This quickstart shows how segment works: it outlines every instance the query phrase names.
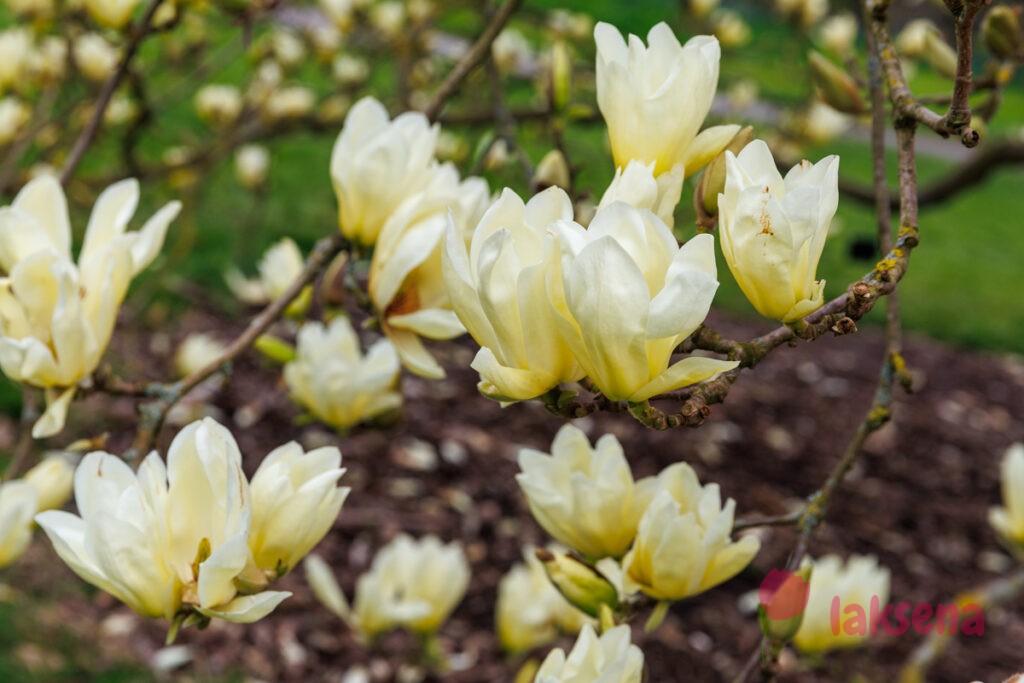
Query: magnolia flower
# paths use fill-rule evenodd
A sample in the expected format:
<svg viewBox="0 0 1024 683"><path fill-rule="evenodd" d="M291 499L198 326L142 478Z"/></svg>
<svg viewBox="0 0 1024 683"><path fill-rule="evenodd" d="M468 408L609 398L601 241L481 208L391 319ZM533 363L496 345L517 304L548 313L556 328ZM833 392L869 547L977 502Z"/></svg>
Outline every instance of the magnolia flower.
<svg viewBox="0 0 1024 683"><path fill-rule="evenodd" d="M251 565L250 530L254 504L241 465L241 455L231 433L213 420L207 419L187 426L175 437L168 451L166 467L157 452L150 453L136 473L117 456L98 451L86 455L75 475L75 496L80 517L63 511L45 511L36 517L60 557L82 579L110 593L143 616L171 618L192 610L206 617L218 617L242 623L258 620L274 609L290 593L264 590L270 578Z"/></svg>
<svg viewBox="0 0 1024 683"><path fill-rule="evenodd" d="M210 84L202 87L195 93L194 102L197 113L202 120L216 126L227 126L235 122L241 113L244 103L240 90L232 85Z"/></svg>
<svg viewBox="0 0 1024 683"><path fill-rule="evenodd" d="M305 264L302 254L294 240L288 237L277 242L265 252L258 266L259 277L255 279L246 279L237 268L230 269L225 275L225 280L232 293L242 302L251 305L261 305L278 298L283 295L301 274Z"/></svg>
<svg viewBox="0 0 1024 683"><path fill-rule="evenodd" d="M96 82L105 81L114 70L119 60L119 51L101 36L95 33L87 33L78 37L73 44L73 54L75 63L83 75L89 80Z"/></svg>
<svg viewBox="0 0 1024 683"><path fill-rule="evenodd" d="M620 167L616 169L615 176L599 202L598 209L603 208L617 201L621 201L639 209L650 209L670 228L674 225L674 211L680 199L682 189L683 175L681 165L658 176L654 176L654 163L645 163L638 161L630 161L624 168Z"/></svg>
<svg viewBox="0 0 1024 683"><path fill-rule="evenodd" d="M306 453L297 442L290 442L272 451L264 458L251 481L252 516L249 544L255 564L263 570L280 576L286 573L317 545L332 527L350 490L336 485L345 471L341 466L341 454L336 447L322 447Z"/></svg>
<svg viewBox="0 0 1024 683"><path fill-rule="evenodd" d="M20 81L29 65L29 60L32 53L32 33L26 28L10 28L10 29L0 32L0 95L9 88L21 85Z"/></svg>
<svg viewBox="0 0 1024 683"><path fill-rule="evenodd" d="M297 338L296 359L284 366L284 378L294 399L319 419L337 428L346 429L356 424L400 407L402 400L401 394L394 390L400 370L399 359L391 343L384 338L371 345L364 358L359 346L359 341L347 318L337 317L326 328L321 322L306 323L300 330Z"/></svg>
<svg viewBox="0 0 1024 683"><path fill-rule="evenodd" d="M432 378L444 377L445 372L424 347L420 338L449 339L463 334L465 330L452 310L442 273L442 242L449 218L460 235L466 235L476 226L488 203L489 191L486 182L479 178L468 178L460 182L457 171L450 163L436 167L429 185L397 207L382 229L375 247L368 282L369 295L380 316L383 331L394 345L404 365L417 374Z"/></svg>
<svg viewBox="0 0 1024 683"><path fill-rule="evenodd" d="M551 537L590 558L619 557L624 554L635 537L639 520L652 497L654 478L648 478L635 483L620 443L613 434L603 435L592 449L585 434L573 425L565 424L556 435L549 454L530 449L520 451L518 460L521 472L516 479L527 498L532 515Z"/></svg>
<svg viewBox="0 0 1024 683"><path fill-rule="evenodd" d="M858 32L858 22L856 16L850 12L841 12L829 17L822 22L819 28L819 37L822 45L836 55L848 55L854 47Z"/></svg>
<svg viewBox="0 0 1024 683"><path fill-rule="evenodd" d="M13 13L18 14L46 16L52 13L54 4L53 0L6 0L6 5Z"/></svg>
<svg viewBox="0 0 1024 683"><path fill-rule="evenodd" d="M126 25L131 19L139 0L83 0L86 9L93 19L99 23L112 28L120 28Z"/></svg>
<svg viewBox="0 0 1024 683"><path fill-rule="evenodd" d="M49 83L57 82L63 78L66 73L68 44L64 37L56 36L48 36L43 38L36 50L32 54L31 69L41 81Z"/></svg>
<svg viewBox="0 0 1024 683"><path fill-rule="evenodd" d="M360 99L350 110L333 149L330 168L333 185L339 204L339 222L342 233L347 237L366 246L374 245L386 219L402 201L425 187L431 178L439 126L431 125L425 116L417 112L407 112L391 120L382 104L372 97Z"/></svg>
<svg viewBox="0 0 1024 683"><path fill-rule="evenodd" d="M178 346L174 360L175 368L179 376L186 377L206 367L213 359L221 357L226 350L226 346L211 335L204 333L191 333Z"/></svg>
<svg viewBox="0 0 1024 683"><path fill-rule="evenodd" d="M332 61L332 74L339 84L346 86L354 86L363 83L368 77L371 69L365 59L349 54L340 54Z"/></svg>
<svg viewBox="0 0 1024 683"><path fill-rule="evenodd" d="M309 113L313 108L316 102L316 94L308 88L303 86L289 86L275 90L269 94L263 104L263 112L270 120L275 121L301 117Z"/></svg>
<svg viewBox="0 0 1024 683"><path fill-rule="evenodd" d="M351 0L319 0L320 7L330 20L342 31L347 31L351 28L353 21L354 2Z"/></svg>
<svg viewBox="0 0 1024 683"><path fill-rule="evenodd" d="M31 540L32 532L32 520L37 511L37 490L31 483L23 480L13 480L0 483L0 568L13 563L27 548Z"/></svg>
<svg viewBox="0 0 1024 683"><path fill-rule="evenodd" d="M75 466L64 455L56 454L45 458L25 473L23 479L35 488L37 504L36 511L41 511L60 508L68 501L72 494Z"/></svg>
<svg viewBox="0 0 1024 683"><path fill-rule="evenodd" d="M550 277L550 298L558 314L559 330L588 377L609 399L636 402L707 379L737 366L735 362L693 356L669 365L674 349L703 322L718 286L712 236L699 234L679 248L669 228L649 210L639 210L618 201L599 210L587 229L568 220L551 227L560 244L561 270Z"/></svg>
<svg viewBox="0 0 1024 683"><path fill-rule="evenodd" d="M283 67L293 67L302 62L306 56L306 48L300 37L290 30L275 30L271 37L271 46L274 57Z"/></svg>
<svg viewBox="0 0 1024 683"><path fill-rule="evenodd" d="M750 562L759 550L759 541L753 536L746 536L735 542L730 539L734 519L735 501L730 499L722 506L718 484L701 485L694 471L686 463L676 463L658 475L657 493L641 519L633 546L622 562L627 590L637 589L658 600L667 601L677 600L698 594L733 577Z"/></svg>
<svg viewBox="0 0 1024 683"><path fill-rule="evenodd" d="M890 580L889 570L879 567L876 557L870 556L852 556L844 567L841 558L835 555L828 555L813 562L809 594L801 625L792 642L803 652L821 652L833 649L855 647L865 640L871 628L864 617L868 612L877 613L871 603L878 601L877 610L884 610L889 598ZM842 623L834 624L833 615L841 615L844 622L850 615L845 610L852 606L861 610L861 625L867 629L863 634L858 633L859 629L844 629ZM839 626L838 634L833 626Z"/></svg>
<svg viewBox="0 0 1024 683"><path fill-rule="evenodd" d="M13 97L1 97L0 102L0 148L14 141L17 137L31 116L31 109L24 103Z"/></svg>
<svg viewBox="0 0 1024 683"><path fill-rule="evenodd" d="M523 400L537 397L562 382L579 380L582 375L569 347L559 335L547 289L550 270L557 267L555 246L549 234L550 227L572 219L573 207L566 193L555 186L536 195L526 204L507 188L487 211L474 231L468 251L462 233L454 223L448 225L443 256L443 277L456 315L481 348L471 366L481 374L480 391L486 396L503 401Z"/></svg>
<svg viewBox="0 0 1024 683"><path fill-rule="evenodd" d="M607 123L613 156L617 167L625 167L631 159L655 164L654 173L658 175L672 170L681 163L686 174L691 175L705 165L725 147L739 129L738 125L715 126L698 133L712 103L717 86L720 54L719 42L712 36L696 36L682 46L665 22L657 24L648 33L648 47L636 36L630 34L628 44L614 26L600 21L594 29L597 52L596 72L598 105Z"/></svg>
<svg viewBox="0 0 1024 683"><path fill-rule="evenodd" d="M406 12L404 4L396 0L386 0L375 4L370 11L369 18L370 24L387 38L396 38L406 27Z"/></svg>
<svg viewBox="0 0 1024 683"><path fill-rule="evenodd" d="M642 651L630 642L631 634L629 625L620 625L607 630L599 638L589 624L584 626L567 658L563 649L556 648L545 658L534 679L534 683L642 683L644 658Z"/></svg>
<svg viewBox="0 0 1024 683"><path fill-rule="evenodd" d="M0 268L8 275L0 279L0 368L12 380L47 389L47 409L32 429L36 439L61 431L76 384L94 371L111 337L119 307L126 294L131 278L152 262L161 248L168 226L180 209L179 201L166 204L136 232L124 232L139 200L139 186L135 179L121 181L104 190L96 201L86 230L77 265L70 259L71 230L65 196L56 178L43 175L29 182L16 196L11 206L0 208Z"/></svg>
<svg viewBox="0 0 1024 683"><path fill-rule="evenodd" d="M202 615L246 623L262 618L290 594L264 590L269 583L285 572L327 532L348 490L334 486L342 473L338 450L326 447L306 454L294 443L272 451L253 479L251 489L241 469L241 456L232 434L212 420L206 419L183 428L170 445L166 466L155 452L146 457L136 474L118 457L99 451L87 455L75 475L75 497L81 517L58 511L43 512L35 518L53 542L58 555L83 579L107 591L145 616L179 617L192 610Z"/></svg>
<svg viewBox="0 0 1024 683"><path fill-rule="evenodd" d="M502 646L507 652L514 653L524 652L551 642L561 633L576 634L588 620L585 614L571 605L552 584L542 564L530 547L523 552L525 562L517 564L500 580L495 610L497 635Z"/></svg>
<svg viewBox="0 0 1024 683"><path fill-rule="evenodd" d="M738 156L726 151L726 179L724 193L719 195L719 230L723 255L735 279L748 299L762 316L790 323L809 314L822 306L825 280L815 281L816 270L838 202L838 157L831 155L813 165L807 160L791 169L784 179L779 173L767 144L759 139L745 146Z"/></svg>
<svg viewBox="0 0 1024 683"><path fill-rule="evenodd" d="M370 570L359 578L356 585L353 612L356 627L365 638L369 639L394 628L403 627L420 634L429 634L437 631L466 593L470 576L470 569L462 549L455 542L444 546L436 536L427 536L417 541L402 533L378 552L373 561Z"/></svg>
<svg viewBox="0 0 1024 683"><path fill-rule="evenodd" d="M1002 493L1005 507L993 508L989 514L989 522L1001 536L1012 543L1024 545L1024 444L1016 443L1007 450L1002 463L1001 471Z"/></svg>
<svg viewBox="0 0 1024 683"><path fill-rule="evenodd" d="M240 147L235 154L235 174L240 184L249 189L259 188L265 183L270 165L270 155L266 147L255 144L248 144Z"/></svg>

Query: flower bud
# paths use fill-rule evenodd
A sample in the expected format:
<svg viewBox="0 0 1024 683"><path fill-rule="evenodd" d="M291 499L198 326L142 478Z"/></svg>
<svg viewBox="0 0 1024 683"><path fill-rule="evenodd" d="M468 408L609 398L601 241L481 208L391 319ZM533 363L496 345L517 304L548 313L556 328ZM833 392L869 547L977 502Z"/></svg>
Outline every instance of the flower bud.
<svg viewBox="0 0 1024 683"><path fill-rule="evenodd" d="M1010 59L1020 56L1024 39L1022 32L1021 21L1022 6L1011 7L1007 5L997 5L990 10L983 21L982 30L985 42L992 54L1001 59Z"/></svg>
<svg viewBox="0 0 1024 683"><path fill-rule="evenodd" d="M27 549L32 537L32 519L37 510L37 495L35 486L23 480L15 480L0 483L0 569L14 562Z"/></svg>
<svg viewBox="0 0 1024 683"><path fill-rule="evenodd" d="M785 643L792 639L800 627L808 599L812 569L811 563L806 562L795 572L772 569L762 582L759 592L759 620L763 633L776 643Z"/></svg>
<svg viewBox="0 0 1024 683"><path fill-rule="evenodd" d="M194 373L205 367L216 358L222 356L226 349L225 345L218 341L213 336L203 333L191 333L179 345L176 352L174 361L176 370L180 376L185 377Z"/></svg>
<svg viewBox="0 0 1024 683"><path fill-rule="evenodd" d="M31 115L31 110L26 104L13 97L2 97L0 101L0 148L14 141L19 134Z"/></svg>
<svg viewBox="0 0 1024 683"><path fill-rule="evenodd" d="M139 0L84 0L84 4L87 11L94 20L105 26L116 29L125 26L131 19Z"/></svg>
<svg viewBox="0 0 1024 683"><path fill-rule="evenodd" d="M543 549L537 549L536 556L541 561L552 584L570 603L585 613L593 617L599 616L602 606L606 605L614 611L618 609L618 593L613 584L592 566L568 554L556 554Z"/></svg>
<svg viewBox="0 0 1024 683"><path fill-rule="evenodd" d="M568 189L570 184L570 171L565 158L560 150L553 149L546 153L536 167L532 181L535 190L539 191L551 186L557 186L563 189Z"/></svg>
<svg viewBox="0 0 1024 683"><path fill-rule="evenodd" d="M60 454L55 454L47 457L27 472L23 478L36 489L37 497L37 511L61 508L71 496L72 492L75 468L68 458Z"/></svg>
<svg viewBox="0 0 1024 683"><path fill-rule="evenodd" d="M870 610L884 609L889 599L890 581L889 570L879 567L876 557L868 556L852 556L845 565L837 555L828 555L812 562L813 568L807 602L802 622L793 639L794 644L803 652L822 652L839 648L857 647L872 633L864 615ZM861 629L846 629L836 620L855 619L854 613L861 612Z"/></svg>
<svg viewBox="0 0 1024 683"><path fill-rule="evenodd" d="M105 81L114 70L119 60L119 51L101 36L94 33L87 33L77 38L74 43L73 50L74 61L81 72L87 79L96 82Z"/></svg>
<svg viewBox="0 0 1024 683"><path fill-rule="evenodd" d="M204 86L197 91L194 100L196 111L201 119L211 125L219 127L229 126L236 121L243 108L243 101L241 93L237 87L230 85L210 84Z"/></svg>
<svg viewBox="0 0 1024 683"><path fill-rule="evenodd" d="M957 56L955 51L941 34L937 32L928 32L925 36L925 46L924 57L936 72L948 78L955 78L957 69Z"/></svg>
<svg viewBox="0 0 1024 683"><path fill-rule="evenodd" d="M849 54L853 48L858 34L858 23L856 17L851 12L844 12L831 16L822 23L819 29L819 35L821 44L835 55L844 56Z"/></svg>
<svg viewBox="0 0 1024 683"><path fill-rule="evenodd" d="M551 102L553 111L563 111L569 102L572 79L572 54L567 42L558 39L551 48Z"/></svg>
<svg viewBox="0 0 1024 683"><path fill-rule="evenodd" d="M822 100L837 110L845 113L858 114L865 111L865 104L858 85L847 72L816 51L811 50L808 56L812 79Z"/></svg>
<svg viewBox="0 0 1024 683"><path fill-rule="evenodd" d="M1012 546L1018 546L1024 551L1024 444L1015 443L1006 452L1001 465L1001 482L1004 507L993 508L989 514L989 521L1000 537Z"/></svg>
<svg viewBox="0 0 1024 683"><path fill-rule="evenodd" d="M695 194L695 202L702 210L705 215L711 217L718 216L718 196L724 189L726 177L726 164L725 157L727 151L737 155L753 138L753 126L746 126L737 133L722 152L713 159L705 168Z"/></svg>

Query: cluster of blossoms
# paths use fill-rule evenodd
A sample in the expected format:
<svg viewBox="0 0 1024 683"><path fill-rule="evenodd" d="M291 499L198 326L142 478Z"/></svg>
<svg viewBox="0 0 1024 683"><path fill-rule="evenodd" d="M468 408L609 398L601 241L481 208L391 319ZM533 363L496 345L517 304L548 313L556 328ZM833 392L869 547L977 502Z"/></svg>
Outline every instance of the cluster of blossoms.
<svg viewBox="0 0 1024 683"><path fill-rule="evenodd" d="M263 460L250 482L242 471L242 456L231 432L210 418L186 426L170 444L165 462L155 451L145 458L136 473L119 457L99 450L86 455L75 474L74 490L79 516L55 509L38 514L35 519L48 536L61 559L84 580L110 593L142 615L193 623L216 617L245 624L264 617L291 593L267 590L270 584L287 572L329 532L349 491L336 485L343 472L340 452L332 446L306 452L294 441L273 450Z"/></svg>

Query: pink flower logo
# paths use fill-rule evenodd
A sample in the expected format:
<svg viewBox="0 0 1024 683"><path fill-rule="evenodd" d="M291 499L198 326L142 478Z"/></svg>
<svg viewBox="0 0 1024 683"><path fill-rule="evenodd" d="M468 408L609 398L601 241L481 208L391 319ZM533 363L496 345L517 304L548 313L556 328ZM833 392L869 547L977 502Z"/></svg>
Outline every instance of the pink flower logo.
<svg viewBox="0 0 1024 683"><path fill-rule="evenodd" d="M765 615L772 620L785 620L798 616L804 611L809 597L809 581L800 575L785 570L773 569L766 575L760 586L758 593L760 603L764 609Z"/></svg>

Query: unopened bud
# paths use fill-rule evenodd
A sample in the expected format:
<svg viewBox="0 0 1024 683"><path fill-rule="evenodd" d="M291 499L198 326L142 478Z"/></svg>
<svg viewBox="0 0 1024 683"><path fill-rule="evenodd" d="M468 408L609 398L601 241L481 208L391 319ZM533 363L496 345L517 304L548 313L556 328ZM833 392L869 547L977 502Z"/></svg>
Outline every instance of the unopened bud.
<svg viewBox="0 0 1024 683"><path fill-rule="evenodd" d="M810 51L808 56L813 81L822 100L838 111L851 114L858 114L865 111L865 104L858 85L846 71L833 63L821 54L815 51Z"/></svg>
<svg viewBox="0 0 1024 683"><path fill-rule="evenodd" d="M707 166L702 175L696 191L695 200L702 209L704 214L710 217L717 216L718 212L718 195L724 191L726 173L725 154L727 150L737 155L753 138L754 132L750 125L741 129L728 144Z"/></svg>
<svg viewBox="0 0 1024 683"><path fill-rule="evenodd" d="M957 56L954 50L939 33L928 32L925 37L924 57L936 72L949 78L954 78L957 70Z"/></svg>
<svg viewBox="0 0 1024 683"><path fill-rule="evenodd" d="M557 186L564 189L568 189L570 185L570 171L566 159L560 150L552 149L544 156L536 167L533 178L533 185L537 191L553 186Z"/></svg>
<svg viewBox="0 0 1024 683"><path fill-rule="evenodd" d="M275 362L282 364L288 363L292 361L296 358L296 352L294 347L286 342L276 337L266 334L258 337L253 345L255 349L267 358Z"/></svg>
<svg viewBox="0 0 1024 683"><path fill-rule="evenodd" d="M595 568L570 555L555 554L543 549L538 549L535 554L542 563L553 585L571 604L592 617L598 617L603 604L614 610L618 610L618 594L616 588Z"/></svg>
<svg viewBox="0 0 1024 683"><path fill-rule="evenodd" d="M553 111L563 111L568 104L571 87L572 75L572 56L568 44L562 40L558 40L553 45L551 51L551 103Z"/></svg>
<svg viewBox="0 0 1024 683"><path fill-rule="evenodd" d="M982 27L985 43L992 54L1002 59L1008 59L1020 55L1024 44L1024 36L1021 25L1022 6L1013 7L1000 5L991 9L985 17Z"/></svg>
<svg viewBox="0 0 1024 683"><path fill-rule="evenodd" d="M759 602L758 615L761 629L769 639L777 643L785 643L792 639L801 626L809 595L812 566L808 561L795 572L773 569L765 578L759 590Z"/></svg>

